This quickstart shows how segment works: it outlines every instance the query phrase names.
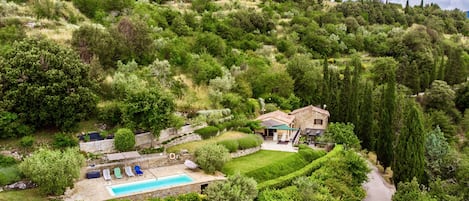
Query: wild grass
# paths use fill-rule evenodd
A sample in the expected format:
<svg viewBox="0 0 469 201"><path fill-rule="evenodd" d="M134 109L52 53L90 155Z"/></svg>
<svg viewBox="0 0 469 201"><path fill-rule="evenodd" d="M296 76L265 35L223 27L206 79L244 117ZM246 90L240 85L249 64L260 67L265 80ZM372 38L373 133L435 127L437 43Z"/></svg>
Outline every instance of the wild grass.
<svg viewBox="0 0 469 201"><path fill-rule="evenodd" d="M37 188L35 189L31 189L16 191L8 191L0 192L0 201L9 201L18 200L37 201L48 201L49 199L40 194L38 189Z"/></svg>
<svg viewBox="0 0 469 201"><path fill-rule="evenodd" d="M247 134L242 133L240 132L230 131L222 134L218 136L205 140L186 143L174 146L167 149L166 152L171 153L177 153L184 149L188 150L190 153L194 153L197 149L201 147L209 144L213 144L224 140L233 139L238 139L246 136Z"/></svg>

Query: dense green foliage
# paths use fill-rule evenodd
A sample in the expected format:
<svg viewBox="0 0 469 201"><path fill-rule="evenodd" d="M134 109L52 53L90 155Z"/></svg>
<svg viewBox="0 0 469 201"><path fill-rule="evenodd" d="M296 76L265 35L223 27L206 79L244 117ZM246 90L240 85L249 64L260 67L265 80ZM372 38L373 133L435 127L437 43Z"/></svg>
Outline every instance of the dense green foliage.
<svg viewBox="0 0 469 201"><path fill-rule="evenodd" d="M293 181L289 184L290 186L279 190L267 189L261 192L258 200L277 200L281 197L281 200L351 200L361 201L365 197L365 193L361 186L362 183L367 179L368 167L365 161L355 153L350 151L345 151L342 149L335 149L334 154L330 155L330 154L313 162L315 167L312 172L302 176L295 177ZM327 157L327 162L316 163L316 162ZM286 186L273 186L271 187L281 188ZM290 192L292 194L286 194L286 192Z"/></svg>
<svg viewBox="0 0 469 201"><path fill-rule="evenodd" d="M258 189L263 190L270 188L281 188L289 186L296 179L302 176L307 176L311 174L313 172L318 169L331 158L334 157L339 154L343 151L343 146L339 145L335 147L333 151L329 152L327 155L315 160L302 168L296 171L286 175L270 180L258 184Z"/></svg>
<svg viewBox="0 0 469 201"><path fill-rule="evenodd" d="M348 147L354 148L358 148L360 147L360 143L357 137L354 132L354 130L355 126L353 124L349 123L345 124L346 123L330 123L323 137L325 140L339 144L343 144L347 146Z"/></svg>
<svg viewBox="0 0 469 201"><path fill-rule="evenodd" d="M45 194L60 195L64 193L66 188L73 186L73 181L80 176L80 169L84 162L84 157L75 149L69 148L63 151L59 151L43 149L36 151L33 155L28 157L19 165L19 169L23 174L34 182L39 185L40 190Z"/></svg>
<svg viewBox="0 0 469 201"><path fill-rule="evenodd" d="M396 149L396 155L395 164L391 167L393 167L394 174L393 178L396 183L403 182L409 182L412 178L416 178L418 181L422 181L424 172L425 162L425 133L422 121L422 116L419 109L417 105L411 104L406 108L406 112L404 120L403 130L399 136L399 137Z"/></svg>
<svg viewBox="0 0 469 201"><path fill-rule="evenodd" d="M213 145L204 146L195 151L196 162L202 170L203 169L205 173L213 174L216 170L221 170L224 164L231 159L229 152L224 146L216 144L211 144Z"/></svg>
<svg viewBox="0 0 469 201"><path fill-rule="evenodd" d="M0 108L13 114L17 114L21 121L33 127L56 126L66 130L74 127L78 121L82 120L94 110L96 103L96 96L92 90L94 84L88 76L89 67L81 62L75 53L50 41L42 39L27 39L13 44L13 50L6 54L3 60L0 59L1 68L0 73L2 87L0 92L1 96Z"/></svg>
<svg viewBox="0 0 469 201"><path fill-rule="evenodd" d="M114 136L114 145L116 149L123 152L125 151L129 151L133 149L135 145L135 136L131 129L125 128L120 128L122 129L118 129Z"/></svg>
<svg viewBox="0 0 469 201"><path fill-rule="evenodd" d="M257 197L258 191L256 187L257 184L255 180L251 178L245 177L239 174L234 174L236 175L229 176L226 181L220 181L211 183L204 191L205 194L207 194L207 199L215 201L248 201L253 200Z"/></svg>
<svg viewBox="0 0 469 201"><path fill-rule="evenodd" d="M211 137L216 136L218 134L219 130L217 127L213 126L206 126L208 127L201 128L194 131L195 133L199 134L202 138L203 139L207 139Z"/></svg>
<svg viewBox="0 0 469 201"><path fill-rule="evenodd" d="M63 133L58 133L60 134L55 134L54 139L53 146L56 148L60 148L73 147L78 145L78 140L76 137Z"/></svg>
<svg viewBox="0 0 469 201"><path fill-rule="evenodd" d="M398 184L398 190L395 195L394 195L392 200L395 201L406 201L410 200L421 201L436 201L436 199L432 198L425 190L421 192L420 186L417 180L415 178L411 180L413 181L403 182Z"/></svg>

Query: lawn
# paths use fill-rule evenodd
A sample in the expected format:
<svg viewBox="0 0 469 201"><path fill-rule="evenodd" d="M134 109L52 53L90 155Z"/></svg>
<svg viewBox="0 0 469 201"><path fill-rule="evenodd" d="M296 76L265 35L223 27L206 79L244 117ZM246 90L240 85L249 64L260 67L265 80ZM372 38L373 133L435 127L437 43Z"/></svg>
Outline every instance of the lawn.
<svg viewBox="0 0 469 201"><path fill-rule="evenodd" d="M8 191L0 192L0 201L9 201L18 200L37 201L46 201L50 200L48 198L43 196L39 193L38 189L27 189L29 190L13 191Z"/></svg>
<svg viewBox="0 0 469 201"><path fill-rule="evenodd" d="M166 150L166 152L171 153L177 153L181 151L179 150L185 149L189 151L190 153L194 153L198 148L206 145L229 139L236 139L241 138L246 136L247 134L239 132L234 131L230 131L222 134L218 136L205 140L191 142L178 145L171 147Z"/></svg>
<svg viewBox="0 0 469 201"><path fill-rule="evenodd" d="M242 174L267 166L276 162L281 161L298 153L288 152L275 151L265 150L260 150L259 152L242 157L236 158L226 163L223 168L223 173L230 175L234 174L235 172L239 172Z"/></svg>

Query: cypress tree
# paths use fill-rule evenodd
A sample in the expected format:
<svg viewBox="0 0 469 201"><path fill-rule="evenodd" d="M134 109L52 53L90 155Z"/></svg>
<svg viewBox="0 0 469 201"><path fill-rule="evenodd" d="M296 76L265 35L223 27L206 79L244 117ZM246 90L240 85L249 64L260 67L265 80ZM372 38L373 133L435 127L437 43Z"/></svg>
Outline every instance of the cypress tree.
<svg viewBox="0 0 469 201"><path fill-rule="evenodd" d="M406 14L409 13L410 9L409 0L406 1L405 12Z"/></svg>
<svg viewBox="0 0 469 201"><path fill-rule="evenodd" d="M361 76L362 70L362 66L360 58L358 56L354 56L351 63L354 68L353 75L351 83L351 88L352 88L350 92L351 94L351 98L349 108L349 121L358 126L359 124L359 113L360 97L362 93L362 88L360 85Z"/></svg>
<svg viewBox="0 0 469 201"><path fill-rule="evenodd" d="M327 57L324 58L323 67L323 80L321 89L321 93L322 103L327 105L328 104L330 103L330 90L329 92L330 84L330 80L329 69L328 64Z"/></svg>
<svg viewBox="0 0 469 201"><path fill-rule="evenodd" d="M378 158L382 163L385 168L391 165L393 158L393 152L394 136L393 123L396 105L396 85L395 70L390 70L389 80L383 88L382 98L381 99L379 119L378 125L380 130L377 137L377 152ZM394 60L389 60L389 68L395 69L396 64Z"/></svg>
<svg viewBox="0 0 469 201"><path fill-rule="evenodd" d="M350 109L351 89L351 76L350 67L347 63L344 74L344 78L342 81L340 97L340 116L339 121L344 122L350 122Z"/></svg>
<svg viewBox="0 0 469 201"><path fill-rule="evenodd" d="M372 101L373 85L371 84L366 84L365 87L362 103L361 105L360 103L360 111L359 115L360 119L357 134L362 143L362 147L363 147L369 150L373 149L371 141L375 139L373 132L372 127L373 129L373 110L374 110Z"/></svg>
<svg viewBox="0 0 469 201"><path fill-rule="evenodd" d="M423 10L424 5L424 1L422 0L421 1L420 6Z"/></svg>
<svg viewBox="0 0 469 201"><path fill-rule="evenodd" d="M340 106L339 108L340 102L340 89L339 85L340 75L338 71L336 70L329 69L329 91L330 95L329 99L328 106L331 115L330 120L330 122L335 122L339 121L339 120L342 115L340 112Z"/></svg>
<svg viewBox="0 0 469 201"><path fill-rule="evenodd" d="M446 81L451 85L460 83L465 81L466 77L466 71L463 62L462 56L463 50L459 47L449 47L448 54L448 60L446 64L445 81Z"/></svg>
<svg viewBox="0 0 469 201"><path fill-rule="evenodd" d="M416 178L421 182L424 174L425 162L425 138L424 127L422 121L422 116L419 107L413 102L408 104L407 109L407 114L405 115L404 124L405 124L399 136L398 141L396 148L396 155L395 162L393 165L394 175L393 175L395 183L404 182L410 182L414 176Z"/></svg>

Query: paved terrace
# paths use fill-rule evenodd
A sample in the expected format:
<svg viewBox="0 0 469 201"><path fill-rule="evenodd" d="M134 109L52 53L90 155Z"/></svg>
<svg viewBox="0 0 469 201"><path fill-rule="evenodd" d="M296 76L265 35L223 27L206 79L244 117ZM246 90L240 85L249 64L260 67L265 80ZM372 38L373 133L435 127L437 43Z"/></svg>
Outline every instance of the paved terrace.
<svg viewBox="0 0 469 201"><path fill-rule="evenodd" d="M64 199L66 201L96 201L112 199L123 197L125 197L128 195L118 196L112 196L106 187L112 185L129 183L139 181L180 174L186 174L191 177L194 181L186 184L178 185L176 186L183 186L189 184L195 183L206 182L224 179L224 176L218 175L209 175L205 174L202 170L193 171L188 169L182 164L181 165L177 165L160 167L147 169L143 169L144 173L143 176L127 177L122 166L121 169L123 175L123 179L117 179L112 175L112 181L105 181L103 177L98 178L94 179L84 179L76 182L73 189L66 191ZM141 192L133 194L140 194L146 192L151 192L152 190L148 191ZM167 189L175 187L173 186L171 187L165 187L159 189Z"/></svg>
<svg viewBox="0 0 469 201"><path fill-rule="evenodd" d="M292 146L292 142L288 142L287 144L278 144L278 142L269 140L266 140L262 143L261 148L263 150L272 150L277 151L294 152L298 152L298 148Z"/></svg>

